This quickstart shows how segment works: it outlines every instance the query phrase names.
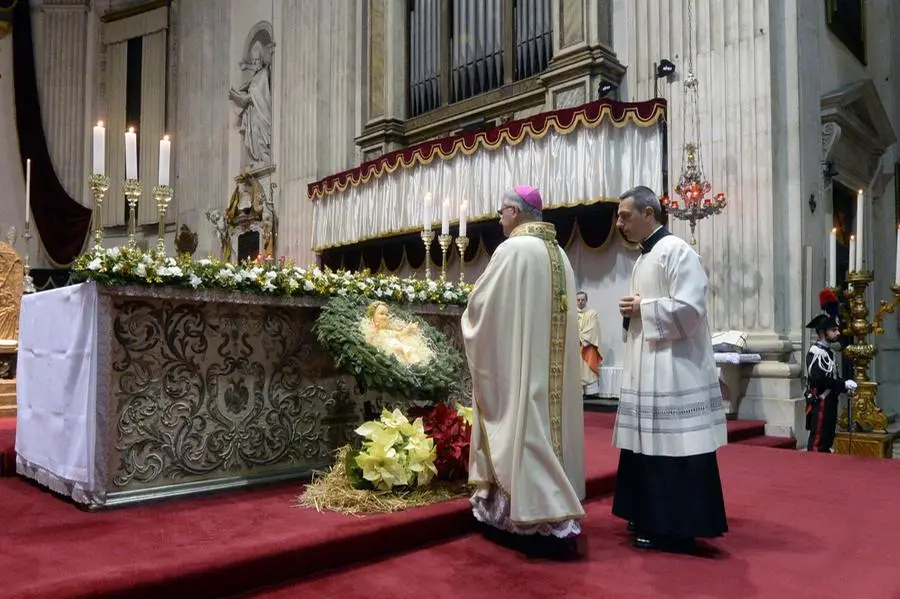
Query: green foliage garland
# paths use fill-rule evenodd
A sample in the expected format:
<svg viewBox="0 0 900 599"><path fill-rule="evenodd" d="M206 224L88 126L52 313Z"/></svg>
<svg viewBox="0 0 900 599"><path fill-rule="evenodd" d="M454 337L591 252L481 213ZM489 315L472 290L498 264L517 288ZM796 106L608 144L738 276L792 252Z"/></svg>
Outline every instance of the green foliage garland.
<svg viewBox="0 0 900 599"><path fill-rule="evenodd" d="M392 315L407 322L417 322L421 334L427 339L435 355L431 360L406 366L395 358L380 351L366 342L359 324L370 301L355 297L339 297L330 301L323 307L314 327L314 331L320 344L335 360L337 367L355 376L361 388L385 393L399 400L421 400L433 402L445 401L460 379L461 355L448 342L445 336L418 316L391 304Z"/></svg>

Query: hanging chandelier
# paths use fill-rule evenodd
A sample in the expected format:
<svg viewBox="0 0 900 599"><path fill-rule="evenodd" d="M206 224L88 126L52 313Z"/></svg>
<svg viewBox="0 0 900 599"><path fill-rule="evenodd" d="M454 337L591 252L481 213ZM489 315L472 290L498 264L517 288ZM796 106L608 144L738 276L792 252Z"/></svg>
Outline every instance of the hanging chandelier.
<svg viewBox="0 0 900 599"><path fill-rule="evenodd" d="M661 200L669 215L679 220L688 221L691 233L690 244L697 246L697 241L695 235L697 223L706 218L719 214L728 205L725 193L713 194L711 184L704 175L700 136L698 97L698 81L693 69L693 0L688 0L688 44L687 63L688 71L684 84L685 92L682 117L683 137L682 171L674 190L680 200L672 200L666 195Z"/></svg>

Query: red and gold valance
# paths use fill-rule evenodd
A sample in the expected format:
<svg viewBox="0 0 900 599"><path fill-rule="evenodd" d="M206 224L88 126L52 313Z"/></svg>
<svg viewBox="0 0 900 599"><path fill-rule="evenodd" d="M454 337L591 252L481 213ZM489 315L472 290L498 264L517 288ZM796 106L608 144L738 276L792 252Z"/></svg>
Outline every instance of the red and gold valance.
<svg viewBox="0 0 900 599"><path fill-rule="evenodd" d="M384 155L374 160L363 163L355 168L331 175L308 185L308 198L314 201L324 196L342 192L352 186L366 185L372 178L378 178L387 173L392 173L398 169L430 164L434 159L451 160L459 154L470 155L479 150L495 150L504 146L517 145L527 138L542 139L550 130L560 135L568 134L580 126L592 128L604 123L610 123L616 127L633 126L645 127L654 125L665 115L666 103L662 98L646 102L628 103L603 100L576 107L546 112L524 119L511 122L490 130L463 134L429 141Z"/></svg>

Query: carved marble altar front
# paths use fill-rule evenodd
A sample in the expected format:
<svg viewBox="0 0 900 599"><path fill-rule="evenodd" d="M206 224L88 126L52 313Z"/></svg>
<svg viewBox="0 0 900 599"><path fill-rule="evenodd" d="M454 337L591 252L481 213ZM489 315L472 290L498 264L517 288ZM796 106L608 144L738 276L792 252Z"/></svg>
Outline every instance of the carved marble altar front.
<svg viewBox="0 0 900 599"><path fill-rule="evenodd" d="M78 499L94 506L108 506L303 477L332 464L334 450L354 440L353 430L362 422L364 402L388 405L391 398L361 394L353 377L336 371L333 361L318 343L312 329L325 298L277 298L253 294L160 287L98 287L97 350L95 411L96 417L94 480L97 486ZM455 347L461 347L459 309L421 306L413 309L450 337ZM45 482L43 474L20 463L20 473ZM465 381L453 399L460 400L472 387Z"/></svg>

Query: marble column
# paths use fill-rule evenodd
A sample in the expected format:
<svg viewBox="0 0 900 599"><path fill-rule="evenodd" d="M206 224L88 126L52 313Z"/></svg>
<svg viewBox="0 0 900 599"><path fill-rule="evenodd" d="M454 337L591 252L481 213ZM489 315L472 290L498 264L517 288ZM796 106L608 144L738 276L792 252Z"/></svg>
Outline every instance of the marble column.
<svg viewBox="0 0 900 599"><path fill-rule="evenodd" d="M796 35L797 16L788 14L784 4L763 0L711 0L694 3L692 21L682 0L614 0L614 32L617 54L629 68L620 91L622 100L642 100L654 96L654 63L665 57L676 61L680 76L672 83L659 80L659 95L669 100L669 195L673 190L683 164L682 147L687 140L701 142L704 172L715 191L727 193L730 203L723 213L697 224L698 249L710 277L709 316L712 330L736 329L750 332L750 349L763 355L764 362L752 369L740 407L741 416L767 419L770 433L803 435L800 369L793 351L799 347L802 289L801 193L807 184L799 179L798 124L785 105L799 94L799 84L792 84L790 74L798 71L782 66L786 59L772 60L771 47ZM685 111L684 79L687 75L688 33L693 29L694 69L700 84L696 131L692 115ZM779 160L772 157L793 143L787 166L775 168ZM772 133L777 123L796 137L775 142ZM686 240L691 236L686 223L673 221L670 228ZM773 34L771 28L781 22L782 32Z"/></svg>
<svg viewBox="0 0 900 599"><path fill-rule="evenodd" d="M89 55L89 16L90 2L86 0L45 0L33 7L33 16L37 75L43 125L51 158L57 175L66 192L81 204L90 205L91 200L87 189L86 164L86 150L87 130L86 108L89 104L86 79Z"/></svg>
<svg viewBox="0 0 900 599"><path fill-rule="evenodd" d="M178 68L174 106L172 173L178 213L178 223L187 225L198 234L197 257L220 256L220 247L211 225L205 218L206 210L215 209L225 210L233 184L228 171L229 131L233 116L226 96L230 85L230 67L228 51L231 37L231 2L199 1L177 2L174 8L180 34L176 48Z"/></svg>
<svg viewBox="0 0 900 599"><path fill-rule="evenodd" d="M280 253L305 266L316 260L311 248L314 204L307 199L307 185L317 179L319 158L317 141L319 127L329 127L320 117L319 111L322 106L318 82L320 75L320 52L328 53L319 45L327 42L327 36L320 33L321 14L331 5L327 1L283 0L281 18L283 31L292 32L304 31L304 35L288 35L281 41L282 79L278 83L281 90L281 130L275 133L281 142L281 162L280 166L281 190L279 240Z"/></svg>
<svg viewBox="0 0 900 599"><path fill-rule="evenodd" d="M366 104L366 125L361 138L357 140L361 147L364 159L370 159L382 154L399 149L404 146L402 121L406 118L406 92L407 88L406 27L408 8L407 0L369 0L366 8L368 17L367 30L368 49L366 70L368 85L368 100Z"/></svg>
<svg viewBox="0 0 900 599"><path fill-rule="evenodd" d="M613 16L611 0L552 0L551 5L553 24L553 57L547 70L540 75L541 82L548 87L547 106L552 109L570 108L597 99L597 90L601 81L618 83L626 71L612 50L611 25Z"/></svg>

